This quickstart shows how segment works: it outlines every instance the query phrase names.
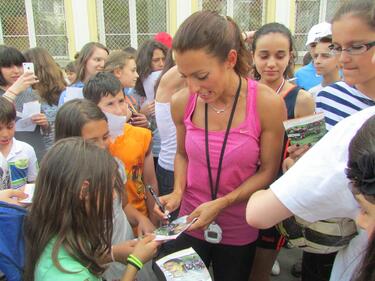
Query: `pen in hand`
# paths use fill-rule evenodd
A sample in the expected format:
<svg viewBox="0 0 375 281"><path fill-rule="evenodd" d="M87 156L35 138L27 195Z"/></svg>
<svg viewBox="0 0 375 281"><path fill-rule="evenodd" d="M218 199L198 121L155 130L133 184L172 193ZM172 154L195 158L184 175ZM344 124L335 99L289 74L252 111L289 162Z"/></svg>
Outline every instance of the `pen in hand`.
<svg viewBox="0 0 375 281"><path fill-rule="evenodd" d="M146 185L147 190L148 190L154 199L156 204L157 204L160 210L164 213L166 218L168 219L166 220L170 220L170 216L171 217L168 211L165 210L165 208L160 201L157 195L156 195L154 190L153 190L151 185Z"/></svg>

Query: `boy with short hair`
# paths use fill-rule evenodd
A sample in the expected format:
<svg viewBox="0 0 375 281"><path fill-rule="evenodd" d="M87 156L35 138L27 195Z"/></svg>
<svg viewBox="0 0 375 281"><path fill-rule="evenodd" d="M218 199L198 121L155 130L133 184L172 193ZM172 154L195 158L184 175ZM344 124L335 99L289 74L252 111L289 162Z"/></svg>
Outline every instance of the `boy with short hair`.
<svg viewBox="0 0 375 281"><path fill-rule="evenodd" d="M14 138L15 130L16 111L14 105L5 98L0 96L0 190L9 189L9 188L16 189L23 187L27 183L34 182L36 178L38 170L37 158L34 149L27 143L19 141Z"/></svg>
<svg viewBox="0 0 375 281"><path fill-rule="evenodd" d="M70 61L65 67L64 69L68 83L68 85L69 85L73 84L76 80L77 76L76 63L75 61Z"/></svg>
<svg viewBox="0 0 375 281"><path fill-rule="evenodd" d="M143 128L125 124L122 135L118 136L109 146L109 150L113 156L121 160L125 166L127 177L126 189L128 198L128 202L144 215L150 218L156 226L159 221L158 217L153 213L154 199L150 196L146 196L145 185L151 185L157 195L158 190L151 148L151 141L152 135L150 130ZM94 102L103 112L119 116L127 116L127 120L130 120L131 113L128 109L122 89L120 81L111 73L102 72L97 74L89 80L83 89L83 94L85 98Z"/></svg>
<svg viewBox="0 0 375 281"><path fill-rule="evenodd" d="M319 84L322 80L321 76L317 75L316 70L312 61L311 62L297 70L295 74L296 80L296 84L307 91L313 87ZM331 29L331 24L326 22L322 22L313 26L308 33L308 37L306 42L306 46L307 46L312 57L314 57L315 49L318 41L321 38L332 34Z"/></svg>
<svg viewBox="0 0 375 281"><path fill-rule="evenodd" d="M336 82L341 80L339 72L339 58L330 52L329 46L332 44L332 36L327 36L320 39L316 45L313 60L316 71L317 74L322 76L323 80L322 83L310 89L309 92L313 94L314 100L318 93L325 87Z"/></svg>

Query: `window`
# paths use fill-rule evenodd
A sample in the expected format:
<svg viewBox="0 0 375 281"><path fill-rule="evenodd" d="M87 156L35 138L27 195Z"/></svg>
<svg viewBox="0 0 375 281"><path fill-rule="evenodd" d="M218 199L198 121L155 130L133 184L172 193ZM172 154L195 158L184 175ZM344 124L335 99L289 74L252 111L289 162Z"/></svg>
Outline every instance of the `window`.
<svg viewBox="0 0 375 281"><path fill-rule="evenodd" d="M24 0L15 0L11 1L0 1L0 39L1 43L18 48L20 50L25 50L30 47L26 12Z"/></svg>
<svg viewBox="0 0 375 281"><path fill-rule="evenodd" d="M165 0L156 0L152 1L146 0L97 0L99 36L101 42L105 44L110 49L121 49L130 46L136 48L144 41L153 37L158 32L167 31L167 5Z"/></svg>
<svg viewBox="0 0 375 281"><path fill-rule="evenodd" d="M52 55L56 58L68 58L68 42L66 34L65 16L64 9L64 5L63 0L33 0L32 4L34 20L36 43L37 46L46 48L49 52Z"/></svg>
<svg viewBox="0 0 375 281"><path fill-rule="evenodd" d="M259 0L244 0L240 1L228 0L199 0L199 8L202 10L207 10L216 11L221 14L231 16L236 22L240 28L240 29L244 31L249 30L255 30L262 26L265 22L265 14L266 6L265 1Z"/></svg>
<svg viewBox="0 0 375 281"><path fill-rule="evenodd" d="M308 32L312 26L321 22L325 21L330 22L335 12L344 1L345 0L296 0L296 8L295 29L295 33L294 35L296 48L299 52L299 56L303 56L307 49L305 45L306 44L307 36Z"/></svg>
<svg viewBox="0 0 375 281"><path fill-rule="evenodd" d="M308 32L312 26L320 22L319 16L320 8L320 0L297 0L295 4L296 4L296 20L294 37L296 49L300 52L306 50L305 43L306 45L307 36Z"/></svg>
<svg viewBox="0 0 375 281"><path fill-rule="evenodd" d="M68 42L66 34L64 6L64 0L16 0L8 1L2 0L0 3L0 42L7 45L15 47L22 51L32 47L44 47L56 58L68 58Z"/></svg>

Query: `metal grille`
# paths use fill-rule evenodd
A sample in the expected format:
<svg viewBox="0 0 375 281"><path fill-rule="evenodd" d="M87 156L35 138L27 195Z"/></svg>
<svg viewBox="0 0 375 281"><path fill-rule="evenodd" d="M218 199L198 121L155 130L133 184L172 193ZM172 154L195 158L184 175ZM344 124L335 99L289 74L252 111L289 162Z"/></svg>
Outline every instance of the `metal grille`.
<svg viewBox="0 0 375 281"><path fill-rule="evenodd" d="M104 21L104 30L100 31L106 36L102 39L109 49L121 49L127 46L130 46L131 41L130 36L129 7L128 0L101 0L98 2L102 2L103 11L102 16L104 17L97 20ZM97 14L100 16L100 13Z"/></svg>
<svg viewBox="0 0 375 281"><path fill-rule="evenodd" d="M163 31L167 31L167 8L166 1L162 0L153 1L145 0L137 0L137 23L138 31L137 29L138 41L138 45L140 45L146 40L150 39L157 33Z"/></svg>
<svg viewBox="0 0 375 281"><path fill-rule="evenodd" d="M25 5L24 0L15 0L11 1L7 0L0 0L0 37L1 43L11 46L15 47L21 50L29 49L29 38Z"/></svg>
<svg viewBox="0 0 375 281"><path fill-rule="evenodd" d="M64 0L33 0L32 4L33 10L35 30L36 42L37 46L46 48L55 58L68 58L68 40L66 34L65 16L64 7Z"/></svg>
<svg viewBox="0 0 375 281"><path fill-rule="evenodd" d="M64 0L0 0L0 42L7 45L15 47L22 51L34 46L44 47L56 58L68 58L68 42L66 34L64 6Z"/></svg>
<svg viewBox="0 0 375 281"><path fill-rule="evenodd" d="M99 29L100 38L101 42L106 44L109 49L121 49L131 45L133 47L137 48L144 41L153 37L158 32L167 30L167 5L165 0L156 0L152 1L146 0L97 0Z"/></svg>
<svg viewBox="0 0 375 281"><path fill-rule="evenodd" d="M325 20L330 23L334 15L337 10L345 1L341 0L328 0L327 3L327 7L326 11Z"/></svg>
<svg viewBox="0 0 375 281"><path fill-rule="evenodd" d="M320 0L296 0L296 17L295 32L294 36L295 44L296 49L300 52L306 50L305 43L306 45L307 35L311 27L316 24L321 20L319 18L320 14Z"/></svg>
<svg viewBox="0 0 375 281"><path fill-rule="evenodd" d="M296 48L302 55L304 50L308 50L305 45L307 38L308 32L312 26L318 23L323 21L330 22L336 11L345 0L296 0L296 19L295 38Z"/></svg>
<svg viewBox="0 0 375 281"><path fill-rule="evenodd" d="M255 30L262 26L265 22L266 1L258 0L244 0L240 1L230 0L199 0L199 6L201 10L207 10L216 11L221 14L231 16L236 22L242 31L251 30Z"/></svg>

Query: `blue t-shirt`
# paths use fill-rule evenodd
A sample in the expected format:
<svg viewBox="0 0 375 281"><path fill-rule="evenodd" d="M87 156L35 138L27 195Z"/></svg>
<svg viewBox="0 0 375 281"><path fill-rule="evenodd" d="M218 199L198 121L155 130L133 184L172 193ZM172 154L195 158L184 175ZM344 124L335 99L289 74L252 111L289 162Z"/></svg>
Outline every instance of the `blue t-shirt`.
<svg viewBox="0 0 375 281"><path fill-rule="evenodd" d="M66 92L66 88L61 94L59 99L58 106L59 107L61 107L65 102ZM76 82L68 87L82 88L86 85L83 82L79 81Z"/></svg>
<svg viewBox="0 0 375 281"><path fill-rule="evenodd" d="M312 62L310 62L310 63L302 67L295 73L295 77L297 78L296 83L299 87L304 89L307 90L311 89L313 87L322 83L322 76L316 74L316 70Z"/></svg>

